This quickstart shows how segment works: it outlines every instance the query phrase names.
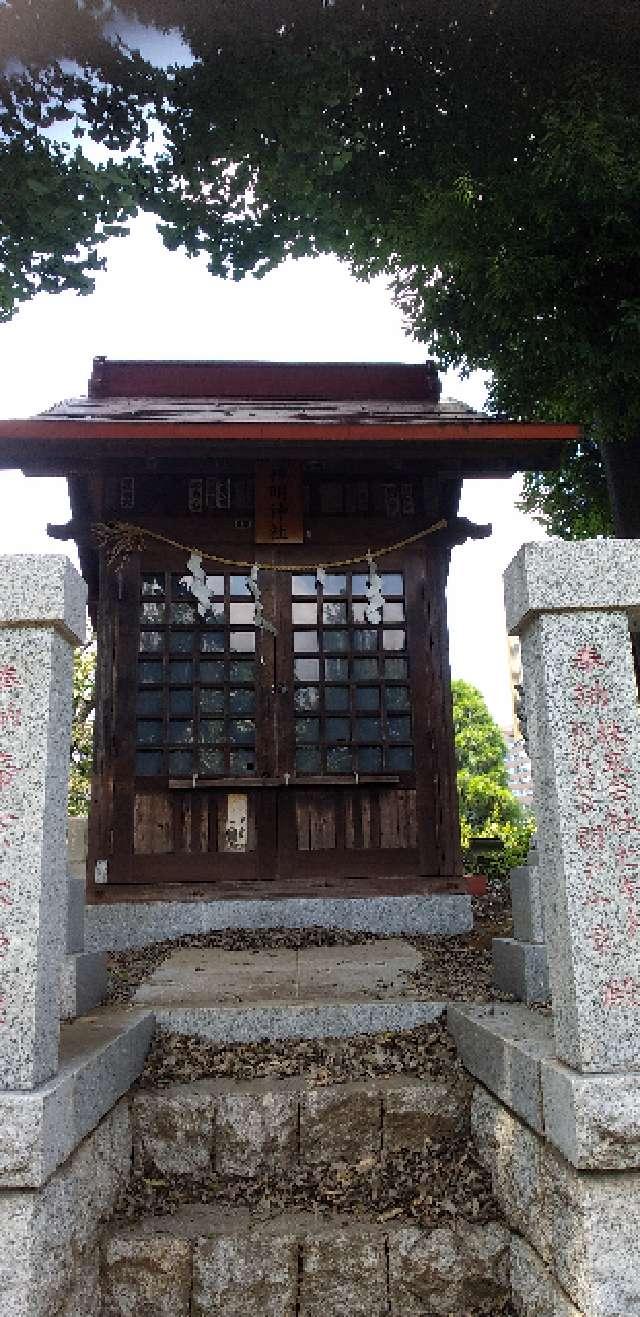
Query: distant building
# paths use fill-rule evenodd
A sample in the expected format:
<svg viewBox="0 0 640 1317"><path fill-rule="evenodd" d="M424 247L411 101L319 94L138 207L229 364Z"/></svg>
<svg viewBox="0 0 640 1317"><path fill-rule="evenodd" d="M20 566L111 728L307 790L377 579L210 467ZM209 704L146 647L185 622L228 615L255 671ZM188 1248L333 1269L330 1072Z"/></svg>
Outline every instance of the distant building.
<svg viewBox="0 0 640 1317"><path fill-rule="evenodd" d="M507 730L502 730L507 747L505 758L509 787L521 805L529 810L533 809L533 801L531 763L521 736L515 736Z"/></svg>

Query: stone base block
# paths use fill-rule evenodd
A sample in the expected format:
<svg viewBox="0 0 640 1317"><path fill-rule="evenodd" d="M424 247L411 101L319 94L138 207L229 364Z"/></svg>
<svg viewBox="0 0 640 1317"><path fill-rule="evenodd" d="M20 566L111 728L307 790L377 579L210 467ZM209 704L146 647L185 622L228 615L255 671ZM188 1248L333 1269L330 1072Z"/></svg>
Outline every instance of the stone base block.
<svg viewBox="0 0 640 1317"><path fill-rule="evenodd" d="M540 870L536 864L529 864L511 870L510 881L514 936L517 941L528 943L541 943L545 941Z"/></svg>
<svg viewBox="0 0 640 1317"><path fill-rule="evenodd" d="M358 1001L335 1004L308 1002L297 1004L267 1005L259 1002L237 1007L224 1006L156 1009L155 1014L158 1027L170 1032L202 1038L208 1042L246 1042L287 1039L345 1037L378 1032L410 1030L421 1024L431 1023L444 1013L447 1003L407 999L387 1001Z"/></svg>
<svg viewBox="0 0 640 1317"><path fill-rule="evenodd" d="M0 1317L97 1317L101 1314L97 1291L98 1274L96 1244L101 1222L113 1212L116 1200L130 1173L131 1135L127 1104L122 1102L111 1112L40 1191L18 1190L0 1193Z"/></svg>
<svg viewBox="0 0 640 1317"><path fill-rule="evenodd" d="M503 991L508 992L526 1004L546 1004L550 1001L546 946L542 943L522 942L509 937L492 940L493 972L493 981L495 986Z"/></svg>
<svg viewBox="0 0 640 1317"><path fill-rule="evenodd" d="M108 974L105 954L97 952L83 952L67 956L63 959L61 970L61 998L60 1002L61 1020L72 1020L90 1013L103 1002L108 987Z"/></svg>
<svg viewBox="0 0 640 1317"><path fill-rule="evenodd" d="M483 1005L452 1004L448 1008L448 1026L457 1044L461 1059L466 1068L506 1105L538 1132L543 1131L543 1114L540 1076L542 1060L555 1058L555 1047L551 1017L529 1011L521 1004L495 1004Z"/></svg>
<svg viewBox="0 0 640 1317"><path fill-rule="evenodd" d="M470 1311L480 1295L502 1307L509 1290L509 1232L495 1221L482 1226L465 1223L431 1231L361 1219L322 1220L310 1213L277 1217L262 1222L247 1212L191 1208L178 1210L172 1218L149 1218L130 1231L113 1230L103 1247L104 1317L134 1317L147 1312L163 1317L289 1317L421 1317L426 1313L448 1317ZM185 1306L185 1294L190 1254L192 1269L191 1307Z"/></svg>
<svg viewBox="0 0 640 1317"><path fill-rule="evenodd" d="M66 950L67 954L72 955L84 952L85 885L84 880L69 875L68 880L67 927Z"/></svg>
<svg viewBox="0 0 640 1317"><path fill-rule="evenodd" d="M385 936L401 933L444 935L465 933L473 929L472 898L464 894L435 894L431 896L417 895L339 899L326 898L275 900L138 902L88 906L86 912L86 948L93 950L117 950L143 946L185 935L234 928L303 928L313 926L376 933Z"/></svg>
<svg viewBox="0 0 640 1317"><path fill-rule="evenodd" d="M513 1235L511 1242L510 1274L513 1306L522 1317L587 1317L568 1298L554 1279L552 1274L542 1262L537 1253L519 1235Z"/></svg>
<svg viewBox="0 0 640 1317"><path fill-rule="evenodd" d="M520 1311L532 1317L558 1313L594 1317L620 1317L640 1312L640 1269L637 1263L637 1239L640 1222L640 1173L578 1171L556 1152L543 1137L535 1134L491 1095L482 1090L474 1095L472 1126L480 1155L491 1175L493 1191L511 1226L521 1234L529 1248L516 1249L512 1265L516 1295L520 1295Z"/></svg>
<svg viewBox="0 0 640 1317"><path fill-rule="evenodd" d="M62 1027L59 1071L47 1084L28 1092L0 1092L0 1188L41 1187L129 1088L143 1068L153 1035L154 1018L151 1013L112 1012L94 1020L84 1020Z"/></svg>
<svg viewBox="0 0 640 1317"><path fill-rule="evenodd" d="M72 877L85 882L86 878L86 869L88 842L88 819L84 816L69 816L67 820L67 871Z"/></svg>

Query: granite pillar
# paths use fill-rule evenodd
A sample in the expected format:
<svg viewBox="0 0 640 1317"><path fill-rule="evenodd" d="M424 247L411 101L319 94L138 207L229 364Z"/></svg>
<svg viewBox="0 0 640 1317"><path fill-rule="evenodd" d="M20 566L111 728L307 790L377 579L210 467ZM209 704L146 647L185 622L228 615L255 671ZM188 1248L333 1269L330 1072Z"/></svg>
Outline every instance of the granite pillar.
<svg viewBox="0 0 640 1317"><path fill-rule="evenodd" d="M640 1057L640 729L627 611L640 607L640 544L636 541L525 544L504 574L508 628L521 638L541 868L544 873L544 912L557 1058L583 1073L636 1070Z"/></svg>
<svg viewBox="0 0 640 1317"><path fill-rule="evenodd" d="M73 646L82 642L85 632L86 586L68 560L58 555L0 557L0 1090L30 1090L54 1076L58 1063L60 966L64 952L67 897L65 839L71 718Z"/></svg>

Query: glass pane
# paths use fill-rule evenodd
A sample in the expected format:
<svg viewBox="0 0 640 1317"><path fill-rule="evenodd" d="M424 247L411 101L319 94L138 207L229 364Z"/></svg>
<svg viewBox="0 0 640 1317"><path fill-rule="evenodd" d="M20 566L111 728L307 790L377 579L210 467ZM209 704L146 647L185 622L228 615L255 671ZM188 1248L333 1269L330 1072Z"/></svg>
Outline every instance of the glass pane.
<svg viewBox="0 0 640 1317"><path fill-rule="evenodd" d="M378 675L378 661L376 657L375 659L353 659L353 680L357 682L376 679Z"/></svg>
<svg viewBox="0 0 640 1317"><path fill-rule="evenodd" d="M380 741L382 737L381 719L377 718L360 718L355 721L355 739L358 741Z"/></svg>
<svg viewBox="0 0 640 1317"><path fill-rule="evenodd" d="M327 687L325 691L325 709L335 712L349 711L349 688L337 686L335 687Z"/></svg>
<svg viewBox="0 0 640 1317"><path fill-rule="evenodd" d="M348 718L332 717L327 717L325 721L325 735L327 741L350 741L350 722Z"/></svg>
<svg viewBox="0 0 640 1317"><path fill-rule="evenodd" d="M184 602L170 604L170 623L186 625L192 625L196 619L195 614L195 606Z"/></svg>
<svg viewBox="0 0 640 1317"><path fill-rule="evenodd" d="M141 578L141 593L143 597L164 597L164 573L151 573L149 574L143 574Z"/></svg>
<svg viewBox="0 0 640 1317"><path fill-rule="evenodd" d="M227 725L228 729L228 738L232 743L239 744L253 744L255 740L255 724L252 720L244 719L230 720Z"/></svg>
<svg viewBox="0 0 640 1317"><path fill-rule="evenodd" d="M294 659L294 676L297 681L319 681L319 659Z"/></svg>
<svg viewBox="0 0 640 1317"><path fill-rule="evenodd" d="M168 755L168 767L169 773L178 776L192 776L194 769L194 762L193 753L186 751L171 751Z"/></svg>
<svg viewBox="0 0 640 1317"><path fill-rule="evenodd" d="M163 692L159 690L157 691L140 691L137 696L136 710L138 714L151 715L157 715L161 716L163 711Z"/></svg>
<svg viewBox="0 0 640 1317"><path fill-rule="evenodd" d="M318 635L317 631L296 631L294 634L294 651L297 653L317 653L319 646Z"/></svg>
<svg viewBox="0 0 640 1317"><path fill-rule="evenodd" d="M389 740L406 741L411 738L411 721L409 717L388 717L387 721L388 729Z"/></svg>
<svg viewBox="0 0 640 1317"><path fill-rule="evenodd" d="M136 755L135 768L136 774L141 776L160 775L163 771L163 757L162 752L138 752Z"/></svg>
<svg viewBox="0 0 640 1317"><path fill-rule="evenodd" d="M230 605L230 625L253 625L255 621L255 607L254 603L236 603L232 602Z"/></svg>
<svg viewBox="0 0 640 1317"><path fill-rule="evenodd" d="M201 750L199 756L199 772L204 775L224 773L224 752L221 750Z"/></svg>
<svg viewBox="0 0 640 1317"><path fill-rule="evenodd" d="M386 690L386 705L388 710L393 711L399 711L408 710L410 706L409 701L409 690L405 687L388 687Z"/></svg>
<svg viewBox="0 0 640 1317"><path fill-rule="evenodd" d="M230 632L230 649L234 652L255 652L256 644L255 631L238 632Z"/></svg>
<svg viewBox="0 0 640 1317"><path fill-rule="evenodd" d="M324 582L323 591L324 596L335 595L345 596L347 592L347 580L346 575L340 574L327 574Z"/></svg>
<svg viewBox="0 0 640 1317"><path fill-rule="evenodd" d="M357 750L357 766L359 771L365 773L375 773L381 771L382 767L382 752L381 748L375 747L363 747Z"/></svg>
<svg viewBox="0 0 640 1317"><path fill-rule="evenodd" d="M385 765L387 769L397 771L411 771L413 764L413 751L408 745L404 747L388 747L385 752Z"/></svg>
<svg viewBox="0 0 640 1317"><path fill-rule="evenodd" d="M221 720L202 720L200 723L200 732L199 739L206 744L219 743L225 739L224 732L224 722Z"/></svg>
<svg viewBox="0 0 640 1317"><path fill-rule="evenodd" d="M156 721L137 721L136 738L139 744L161 744L163 740L163 722L160 720Z"/></svg>
<svg viewBox="0 0 640 1317"><path fill-rule="evenodd" d="M224 651L224 632L220 631L214 631L207 633L203 633L200 638L200 647L202 652L208 653Z"/></svg>
<svg viewBox="0 0 640 1317"><path fill-rule="evenodd" d="M355 597L362 597L366 595L366 593L368 578L367 574L358 574L354 573L352 576L352 595Z"/></svg>
<svg viewBox="0 0 640 1317"><path fill-rule="evenodd" d="M184 744L191 744L193 741L193 722L184 720L170 720L168 727L168 739L171 743Z"/></svg>
<svg viewBox="0 0 640 1317"><path fill-rule="evenodd" d="M225 668L224 663L220 661L213 661L201 660L199 667L200 680L202 683L209 682L220 682L224 680Z"/></svg>
<svg viewBox="0 0 640 1317"><path fill-rule="evenodd" d="M353 647L356 652L371 652L377 650L378 638L377 631L369 629L365 630L354 630L352 634L353 638Z"/></svg>
<svg viewBox="0 0 640 1317"><path fill-rule="evenodd" d="M383 648L386 650L400 650L405 648L405 634L404 630L399 629L395 630L383 630Z"/></svg>
<svg viewBox="0 0 640 1317"><path fill-rule="evenodd" d="M146 602L141 605L141 617L144 622L149 623L163 623L165 615L165 608L164 603L154 602Z"/></svg>
<svg viewBox="0 0 640 1317"><path fill-rule="evenodd" d="M148 662L142 661L139 663L138 674L139 683L145 685L161 683L163 676L163 666L161 662Z"/></svg>
<svg viewBox="0 0 640 1317"><path fill-rule="evenodd" d="M315 624L317 620L317 604L314 602L294 602L292 605L292 619L294 624Z"/></svg>
<svg viewBox="0 0 640 1317"><path fill-rule="evenodd" d="M255 751L248 749L243 750L232 750L230 756L230 772L234 775L238 775L255 772Z"/></svg>
<svg viewBox="0 0 640 1317"><path fill-rule="evenodd" d="M407 678L407 660L404 658L385 658L384 663L384 674L386 679L396 679L403 680Z"/></svg>
<svg viewBox="0 0 640 1317"><path fill-rule="evenodd" d="M295 738L297 743L317 742L319 739L319 720L315 718L297 718L295 722Z"/></svg>
<svg viewBox="0 0 640 1317"><path fill-rule="evenodd" d="M385 602L383 605L382 616L382 620L387 623L404 621L404 604L401 602Z"/></svg>
<svg viewBox="0 0 640 1317"><path fill-rule="evenodd" d="M385 597L392 596L402 596L404 591L403 577L401 573L382 573L382 592Z"/></svg>
<svg viewBox="0 0 640 1317"><path fill-rule="evenodd" d="M224 712L224 691L221 689L200 689L200 703L199 705L201 714L215 714Z"/></svg>
<svg viewBox="0 0 640 1317"><path fill-rule="evenodd" d="M174 689L170 691L169 702L169 713L174 714L191 715L193 710L193 695L192 690Z"/></svg>
<svg viewBox="0 0 640 1317"><path fill-rule="evenodd" d="M237 682L254 682L254 663L250 660L232 660L229 667L230 679Z"/></svg>
<svg viewBox="0 0 640 1317"><path fill-rule="evenodd" d="M219 602L215 601L206 609L202 615L202 619L207 625L218 624L224 624L225 619L224 606L223 600Z"/></svg>
<svg viewBox="0 0 640 1317"><path fill-rule="evenodd" d="M323 603L323 622L326 624L344 624L347 620L347 606L346 602L332 601Z"/></svg>
<svg viewBox="0 0 640 1317"><path fill-rule="evenodd" d="M193 679L193 663L190 661L173 661L169 663L169 679L171 684L190 684Z"/></svg>
<svg viewBox="0 0 640 1317"><path fill-rule="evenodd" d="M327 750L327 772L344 773L353 771L353 760L351 750L333 747Z"/></svg>
<svg viewBox="0 0 640 1317"><path fill-rule="evenodd" d="M163 633L156 631L142 631L140 635L139 647L141 652L162 652L163 648Z"/></svg>
<svg viewBox="0 0 640 1317"><path fill-rule="evenodd" d="M295 689L294 694L294 705L296 710L302 712L318 710L319 704L319 687L315 686L303 686Z"/></svg>
<svg viewBox="0 0 640 1317"><path fill-rule="evenodd" d="M169 634L169 648L171 652L185 653L189 653L193 651L195 637L193 632L188 631L182 632L177 632L171 631Z"/></svg>
<svg viewBox="0 0 640 1317"><path fill-rule="evenodd" d="M345 658L327 658L324 663L325 681L343 681L348 680L348 660Z"/></svg>
<svg viewBox="0 0 640 1317"><path fill-rule="evenodd" d="M251 592L249 586L249 578L244 575L231 575L230 582L230 594L233 596L250 596Z"/></svg>
<svg viewBox="0 0 640 1317"><path fill-rule="evenodd" d="M316 587L316 575L307 574L305 575L294 575L292 578L292 594L296 596L308 596L312 595L315 597L317 592Z"/></svg>
<svg viewBox="0 0 640 1317"><path fill-rule="evenodd" d="M329 653L342 652L348 651L349 646L348 639L349 639L347 630L328 630L323 633L323 643L325 652Z"/></svg>
<svg viewBox="0 0 640 1317"><path fill-rule="evenodd" d="M305 748L303 749L297 749L295 755L295 766L297 774L319 774L321 770L320 750Z"/></svg>
<svg viewBox="0 0 640 1317"><path fill-rule="evenodd" d="M253 714L255 710L255 691L251 689L231 689L229 692L229 709L232 714ZM222 696L222 691L218 693Z"/></svg>
<svg viewBox="0 0 640 1317"><path fill-rule="evenodd" d="M365 623L367 620L365 611L367 606L366 602L362 601L360 602L352 602L352 621L357 624Z"/></svg>
<svg viewBox="0 0 640 1317"><path fill-rule="evenodd" d="M366 711L378 711L380 704L379 688L375 687L357 687L355 693L355 706L357 710Z"/></svg>

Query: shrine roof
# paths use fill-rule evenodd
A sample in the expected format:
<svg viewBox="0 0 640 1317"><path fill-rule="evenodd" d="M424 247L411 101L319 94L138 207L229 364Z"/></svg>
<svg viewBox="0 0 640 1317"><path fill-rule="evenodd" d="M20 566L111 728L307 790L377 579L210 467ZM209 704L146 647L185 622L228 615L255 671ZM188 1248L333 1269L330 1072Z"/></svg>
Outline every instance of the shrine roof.
<svg viewBox="0 0 640 1317"><path fill-rule="evenodd" d="M46 412L28 419L0 421L0 467L18 466L25 470L60 470L80 462L139 457L170 443L184 455L189 447L202 452L202 442L241 452L278 442L279 447L311 441L318 447L337 440L352 451L363 444L407 446L424 456L454 461L461 471L501 472L557 466L565 442L581 437L577 426L511 421L486 415L460 402L441 398L436 366L395 363L308 363L111 361L95 358L88 396L61 402Z"/></svg>

